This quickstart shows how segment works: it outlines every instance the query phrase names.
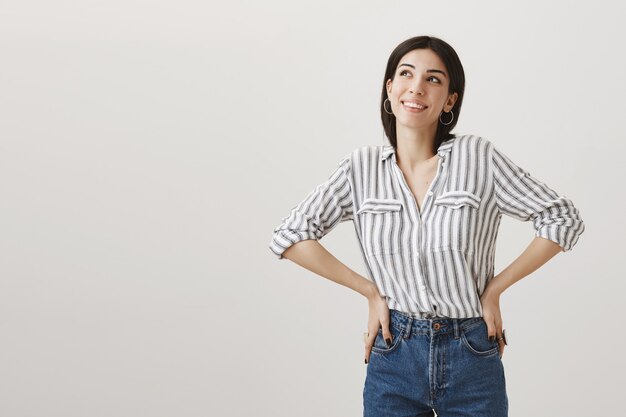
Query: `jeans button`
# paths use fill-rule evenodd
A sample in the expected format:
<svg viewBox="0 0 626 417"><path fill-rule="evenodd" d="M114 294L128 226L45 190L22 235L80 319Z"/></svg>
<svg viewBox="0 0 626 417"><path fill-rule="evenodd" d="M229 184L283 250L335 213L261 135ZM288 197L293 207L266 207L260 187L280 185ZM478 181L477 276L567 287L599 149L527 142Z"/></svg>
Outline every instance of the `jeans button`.
<svg viewBox="0 0 626 417"><path fill-rule="evenodd" d="M440 323L434 323L433 326L434 330L439 330L441 326Z"/></svg>

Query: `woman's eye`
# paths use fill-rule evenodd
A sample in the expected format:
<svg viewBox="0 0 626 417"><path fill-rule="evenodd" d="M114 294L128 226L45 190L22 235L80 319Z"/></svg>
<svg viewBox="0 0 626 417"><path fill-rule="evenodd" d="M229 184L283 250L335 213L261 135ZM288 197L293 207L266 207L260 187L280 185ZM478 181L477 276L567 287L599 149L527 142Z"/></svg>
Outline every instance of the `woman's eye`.
<svg viewBox="0 0 626 417"><path fill-rule="evenodd" d="M434 80L438 83L442 83L441 82L437 77L433 76L427 78L430 80L432 79ZM409 74L411 73L407 70L404 70L400 72L400 74L401 76L405 74Z"/></svg>

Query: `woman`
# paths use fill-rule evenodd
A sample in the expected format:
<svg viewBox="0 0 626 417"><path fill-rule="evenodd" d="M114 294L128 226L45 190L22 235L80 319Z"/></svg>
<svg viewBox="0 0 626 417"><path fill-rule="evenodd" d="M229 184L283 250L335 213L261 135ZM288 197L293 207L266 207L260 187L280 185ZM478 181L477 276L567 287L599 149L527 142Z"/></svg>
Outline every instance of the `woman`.
<svg viewBox="0 0 626 417"><path fill-rule="evenodd" d="M299 203L274 231L269 249L280 259L287 258L320 275L356 291L367 298L369 307L368 332L364 334L367 372L363 394L364 416L433 416L501 417L509 414L502 357L506 340L498 299L503 291L562 251L570 251L584 230L583 222L571 199L559 194L521 168L482 136L450 134L459 118L464 91L464 71L456 52L445 42L435 37L419 36L403 41L392 53L387 63L381 100L382 123L390 145L360 147L344 156L331 176ZM502 213L522 221L532 220L536 235L526 250L510 265L494 277L495 242ZM354 272L325 250L318 241L341 221L353 220L370 280Z"/></svg>

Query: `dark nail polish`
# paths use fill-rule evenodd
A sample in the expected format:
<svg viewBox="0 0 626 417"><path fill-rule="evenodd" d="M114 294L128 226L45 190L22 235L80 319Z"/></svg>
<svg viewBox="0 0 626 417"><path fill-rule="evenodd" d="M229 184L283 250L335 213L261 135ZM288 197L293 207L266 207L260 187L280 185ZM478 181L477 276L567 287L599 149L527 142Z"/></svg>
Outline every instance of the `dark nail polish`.
<svg viewBox="0 0 626 417"><path fill-rule="evenodd" d="M387 338L385 339L388 347L392 346L391 345L391 339L389 338Z"/></svg>
<svg viewBox="0 0 626 417"><path fill-rule="evenodd" d="M489 340L492 344L494 342L495 338L495 336L489 336Z"/></svg>
<svg viewBox="0 0 626 417"><path fill-rule="evenodd" d="M366 364L368 363L367 358L364 359L364 360L365 365Z"/></svg>

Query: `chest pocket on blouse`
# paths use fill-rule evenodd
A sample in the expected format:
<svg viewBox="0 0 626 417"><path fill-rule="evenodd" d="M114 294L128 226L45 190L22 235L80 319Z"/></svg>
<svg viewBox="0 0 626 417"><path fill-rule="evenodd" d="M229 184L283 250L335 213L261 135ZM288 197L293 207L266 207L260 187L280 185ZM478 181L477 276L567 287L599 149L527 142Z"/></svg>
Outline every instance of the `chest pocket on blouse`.
<svg viewBox="0 0 626 417"><path fill-rule="evenodd" d="M480 207L481 197L471 192L463 190L454 190L443 192L432 202L436 208L432 218L441 221L435 226L434 235L431 240L434 250L458 250L466 252L473 251L472 242L472 234L476 231L477 212Z"/></svg>
<svg viewBox="0 0 626 417"><path fill-rule="evenodd" d="M478 209L480 204L481 198L478 196L468 191L460 190L455 191L448 191L443 193L434 200L434 204L448 207L454 209L458 209L463 207L468 206Z"/></svg>
<svg viewBox="0 0 626 417"><path fill-rule="evenodd" d="M356 213L362 230L363 238L363 245L366 253L375 254L391 254L399 252L401 248L401 229L403 204L400 200L387 198L378 198L370 197L364 199L362 204Z"/></svg>

